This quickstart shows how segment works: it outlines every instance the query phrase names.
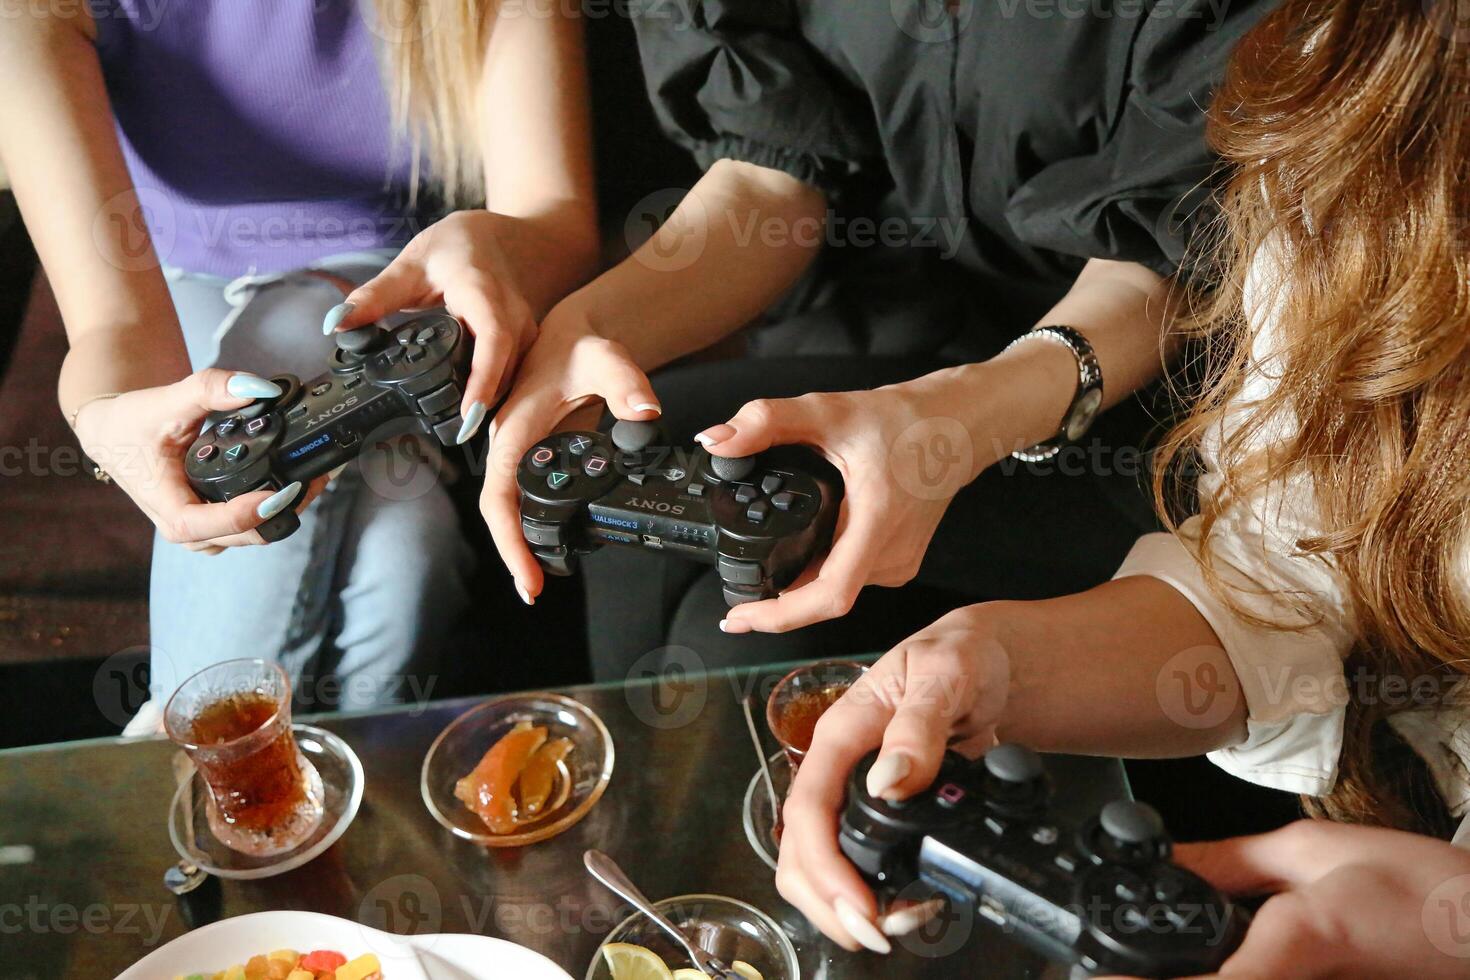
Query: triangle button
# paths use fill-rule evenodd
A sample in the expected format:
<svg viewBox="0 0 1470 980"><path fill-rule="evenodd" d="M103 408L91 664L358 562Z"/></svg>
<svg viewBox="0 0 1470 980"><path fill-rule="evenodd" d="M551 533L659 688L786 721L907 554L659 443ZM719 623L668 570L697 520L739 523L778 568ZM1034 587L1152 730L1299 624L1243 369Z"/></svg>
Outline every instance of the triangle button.
<svg viewBox="0 0 1470 980"><path fill-rule="evenodd" d="M555 471L548 475L547 480L551 489L561 489L571 482L571 475L565 472Z"/></svg>

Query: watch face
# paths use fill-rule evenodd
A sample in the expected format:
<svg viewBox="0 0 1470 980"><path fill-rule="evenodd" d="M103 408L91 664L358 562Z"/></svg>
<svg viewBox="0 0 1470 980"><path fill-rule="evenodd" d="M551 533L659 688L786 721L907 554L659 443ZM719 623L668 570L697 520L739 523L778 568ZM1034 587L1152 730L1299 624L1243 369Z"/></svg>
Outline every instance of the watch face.
<svg viewBox="0 0 1470 980"><path fill-rule="evenodd" d="M1077 441L1087 432L1099 409L1102 399L1101 389L1094 388L1081 395L1066 421L1065 428L1066 438L1070 441Z"/></svg>

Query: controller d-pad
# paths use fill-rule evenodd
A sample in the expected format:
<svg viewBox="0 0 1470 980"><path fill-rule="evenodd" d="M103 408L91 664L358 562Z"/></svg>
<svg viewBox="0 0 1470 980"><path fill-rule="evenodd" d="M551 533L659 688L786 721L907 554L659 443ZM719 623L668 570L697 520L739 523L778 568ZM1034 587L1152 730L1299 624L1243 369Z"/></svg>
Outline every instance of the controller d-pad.
<svg viewBox="0 0 1470 980"><path fill-rule="evenodd" d="M777 474L768 474L762 480L760 486L762 492L768 495L774 494L781 490L783 486L783 480L781 476Z"/></svg>
<svg viewBox="0 0 1470 980"><path fill-rule="evenodd" d="M564 489L571 485L573 481L571 474L561 471L554 471L547 476L547 483L550 488L554 490L559 490Z"/></svg>
<svg viewBox="0 0 1470 980"><path fill-rule="evenodd" d="M789 511L795 507L800 496L790 491L781 491L772 495L771 502L776 509L783 512Z"/></svg>
<svg viewBox="0 0 1470 980"><path fill-rule="evenodd" d="M754 485L746 484L741 484L736 487L734 496L737 503L743 504L747 504L755 500L760 493Z"/></svg>
<svg viewBox="0 0 1470 980"><path fill-rule="evenodd" d="M756 500L750 504L746 512L746 519L752 523L759 524L766 522L770 514L770 505L769 501L763 500Z"/></svg>

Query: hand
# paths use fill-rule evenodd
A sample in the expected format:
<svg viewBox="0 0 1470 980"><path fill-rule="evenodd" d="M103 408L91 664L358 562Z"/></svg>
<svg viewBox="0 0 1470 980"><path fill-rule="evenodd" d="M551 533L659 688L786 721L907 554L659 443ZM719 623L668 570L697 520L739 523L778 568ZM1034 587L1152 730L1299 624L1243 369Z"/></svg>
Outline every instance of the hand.
<svg viewBox="0 0 1470 980"><path fill-rule="evenodd" d="M939 373L915 381L868 391L810 394L791 399L753 401L745 405L729 422L706 430L694 438L716 456L750 456L774 445L803 444L820 451L839 471L846 487L829 553L818 559L778 598L744 604L730 610L720 627L729 633L784 632L847 614L864 585L901 586L916 576L929 542L954 495L978 473L968 430L954 418L963 411L946 403L956 395ZM930 451L936 445L945 449L931 458Z"/></svg>
<svg viewBox="0 0 1470 980"><path fill-rule="evenodd" d="M461 320L475 339L472 361L461 404L462 426L455 439L461 445L475 435L490 408L512 381L516 363L534 341L538 330L532 310L518 286L498 237L512 229L515 219L483 210L453 212L417 235L381 273L349 294L344 302L327 313L323 326L325 333L356 328L402 310L428 308L442 305Z"/></svg>
<svg viewBox="0 0 1470 980"><path fill-rule="evenodd" d="M1213 843L1178 846L1175 859L1229 893L1273 895L1258 912L1240 949L1224 963L1219 978L1341 978L1443 980L1465 977L1470 969L1470 852L1435 839L1386 829L1303 821L1268 834Z"/></svg>
<svg viewBox="0 0 1470 980"><path fill-rule="evenodd" d="M872 892L838 848L837 827L851 771L866 753L881 746L880 756L868 774L868 792L883 799L905 799L928 787L937 777L947 746L976 757L995 744L995 728L1009 695L1009 660L993 633L986 605L977 605L954 611L891 650L821 717L783 811L785 825L776 880L779 892L831 939L852 951L862 946L881 954L889 951ZM888 927L893 935L905 930Z"/></svg>
<svg viewBox="0 0 1470 980"><path fill-rule="evenodd" d="M212 555L228 547L265 544L256 527L288 507L302 489L298 483L274 492L266 490L250 492L223 503L200 503L184 472L184 455L197 437L205 416L210 412L240 409L258 399L281 394L273 383L251 375L207 368L171 385L133 391L114 398L85 402L77 414L75 430L83 451L128 494L168 541ZM296 509L302 510L326 485L326 476L312 482Z"/></svg>
<svg viewBox="0 0 1470 980"><path fill-rule="evenodd" d="M481 510L499 553L512 574L522 600L531 605L545 583L542 570L526 544L522 533L516 471L522 457L536 442L565 425L576 414L589 416L577 424L591 428L596 420L589 410L601 399L618 419L649 421L662 412L648 379L620 343L599 336L582 316L559 308L548 315L538 338L525 357L511 391L492 424Z"/></svg>

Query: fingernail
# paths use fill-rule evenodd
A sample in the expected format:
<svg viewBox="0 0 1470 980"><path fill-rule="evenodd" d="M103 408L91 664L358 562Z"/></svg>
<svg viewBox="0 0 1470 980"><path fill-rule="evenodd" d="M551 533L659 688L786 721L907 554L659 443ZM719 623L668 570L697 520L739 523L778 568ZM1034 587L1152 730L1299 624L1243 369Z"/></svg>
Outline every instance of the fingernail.
<svg viewBox="0 0 1470 980"><path fill-rule="evenodd" d="M347 462L340 465L332 469L327 475L329 482L336 479L348 466Z"/></svg>
<svg viewBox="0 0 1470 980"><path fill-rule="evenodd" d="M731 634L743 634L751 632L752 628L749 624L743 621L730 619L722 619L719 623L719 628L724 632Z"/></svg>
<svg viewBox="0 0 1470 980"><path fill-rule="evenodd" d="M286 509L296 498L303 486L298 480L273 494L260 504L257 509L257 515L263 520L268 520Z"/></svg>
<svg viewBox="0 0 1470 980"><path fill-rule="evenodd" d="M236 397L256 399L279 397L282 393L282 389L274 383L256 376L242 373L231 376L226 385L228 393Z"/></svg>
<svg viewBox="0 0 1470 980"><path fill-rule="evenodd" d="M720 424L711 427L694 436L695 441L702 445L707 447L727 440L736 434L736 430L728 424Z"/></svg>
<svg viewBox="0 0 1470 980"><path fill-rule="evenodd" d="M641 402L637 403L630 403L630 408L636 412L653 412L657 414L661 414L661 407L658 403L652 402Z"/></svg>
<svg viewBox="0 0 1470 980"><path fill-rule="evenodd" d="M534 598L529 592L521 583L517 582L516 589L522 600L528 606L534 605Z"/></svg>
<svg viewBox="0 0 1470 980"><path fill-rule="evenodd" d="M834 901L833 908L842 926L861 945L873 952L885 955L891 952L891 944L878 928L843 897L839 897Z"/></svg>
<svg viewBox="0 0 1470 980"><path fill-rule="evenodd" d="M900 909L880 917L878 924L880 929L886 936L895 938L907 935L915 931L934 918L943 911L945 903L942 898L937 898Z"/></svg>
<svg viewBox="0 0 1470 980"><path fill-rule="evenodd" d="M904 753L891 753L883 756L871 767L867 776L866 784L869 795L875 798L883 798L912 771L912 760Z"/></svg>
<svg viewBox="0 0 1470 980"><path fill-rule="evenodd" d="M329 335L334 332L337 328L355 309L355 304L348 302L343 302L331 308L326 314L323 321L323 335Z"/></svg>
<svg viewBox="0 0 1470 980"><path fill-rule="evenodd" d="M469 410L465 413L462 425L456 437L456 445L462 445L474 436L483 422L487 411L487 406L478 400L471 404Z"/></svg>

